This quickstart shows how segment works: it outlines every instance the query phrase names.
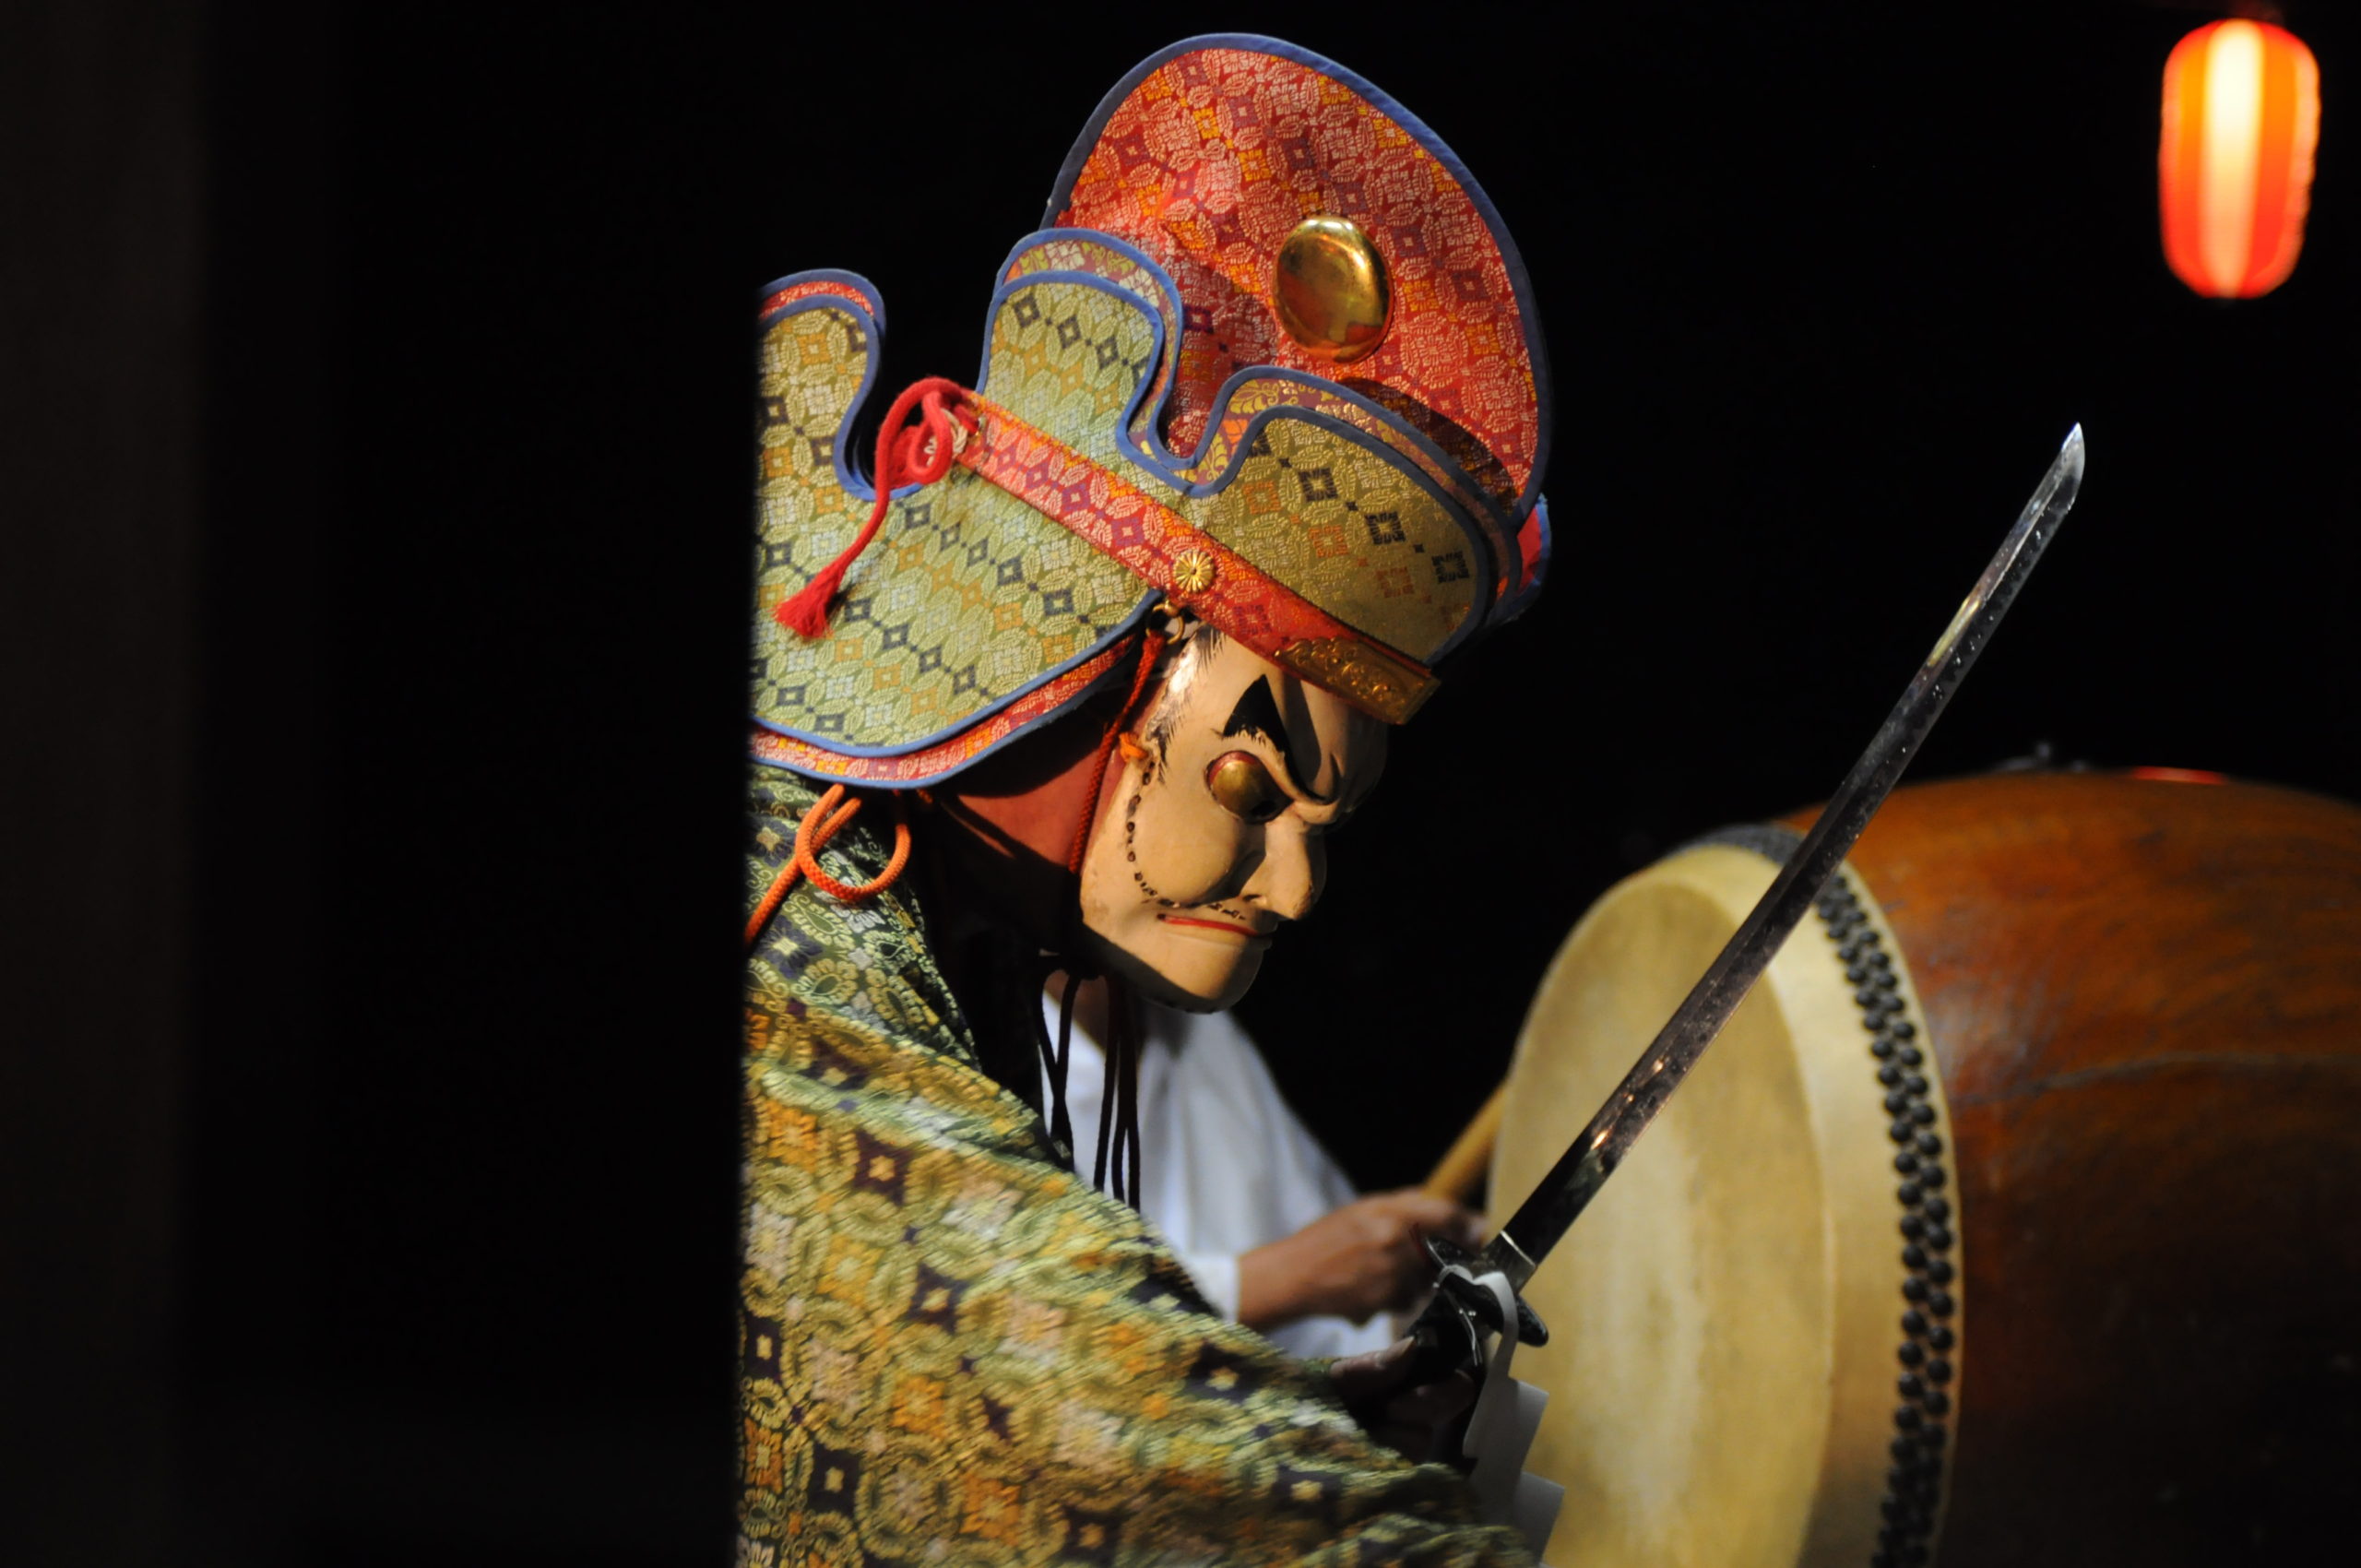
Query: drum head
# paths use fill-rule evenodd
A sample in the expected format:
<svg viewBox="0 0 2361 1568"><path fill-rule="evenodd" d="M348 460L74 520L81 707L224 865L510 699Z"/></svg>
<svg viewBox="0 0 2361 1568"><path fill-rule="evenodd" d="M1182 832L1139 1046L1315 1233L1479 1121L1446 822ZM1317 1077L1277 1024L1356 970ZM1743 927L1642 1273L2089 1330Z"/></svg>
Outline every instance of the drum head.
<svg viewBox="0 0 2361 1568"><path fill-rule="evenodd" d="M1895 1432L1902 1266L1896 1224L1894 1146L1861 1004L1823 920L1810 916L1597 1200L1533 1278L1525 1294L1552 1331L1549 1344L1519 1352L1517 1372L1552 1395L1528 1467L1567 1488L1548 1560L1589 1568L1774 1568L1869 1562L1877 1550ZM1616 886L1587 913L1558 955L1531 1011L1512 1069L1489 1190L1504 1207L1530 1190L1644 1048L1771 881L1775 864L1754 849L1712 844L1683 851ZM1901 954L1858 882L1847 883L1892 959L1905 1018L1919 1017ZM1936 1083L1937 1131L1949 1132Z"/></svg>

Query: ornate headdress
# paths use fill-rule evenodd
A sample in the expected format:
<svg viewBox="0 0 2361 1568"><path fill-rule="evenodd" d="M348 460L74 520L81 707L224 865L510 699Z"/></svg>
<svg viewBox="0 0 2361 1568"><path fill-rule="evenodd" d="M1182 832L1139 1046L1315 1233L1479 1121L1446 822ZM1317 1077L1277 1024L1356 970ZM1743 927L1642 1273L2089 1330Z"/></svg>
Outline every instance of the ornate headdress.
<svg viewBox="0 0 2361 1568"><path fill-rule="evenodd" d="M758 625L752 667L756 758L825 779L902 789L938 781L1116 681L1135 686L1151 615L1168 602L1378 718L1399 723L1431 693L1438 659L1521 610L1542 581L1549 539L1538 492L1548 445L1548 374L1523 265L1488 199L1441 140L1377 89L1327 61L1271 39L1219 35L1177 44L1139 65L1105 100L1062 171L1042 230L1017 244L1000 273L978 386L930 380L906 391L884 421L872 487L848 463L848 429L873 381L884 310L872 286L844 271L798 273L766 287L762 309Z"/></svg>

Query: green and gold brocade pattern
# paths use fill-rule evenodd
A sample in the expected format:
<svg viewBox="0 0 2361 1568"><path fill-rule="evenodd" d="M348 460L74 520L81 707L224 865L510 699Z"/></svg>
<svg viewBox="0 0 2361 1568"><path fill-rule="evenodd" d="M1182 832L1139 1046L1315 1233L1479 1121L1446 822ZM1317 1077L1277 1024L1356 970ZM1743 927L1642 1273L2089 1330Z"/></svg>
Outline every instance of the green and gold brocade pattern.
<svg viewBox="0 0 2361 1568"><path fill-rule="evenodd" d="M1196 527L1330 614L1416 659L1430 659L1466 619L1485 584L1480 556L1452 511L1409 479L1406 462L1378 457L1370 440L1309 420L1281 417L1259 423L1241 451L1217 439L1200 478L1222 482L1205 495L1162 494L1159 498ZM995 319L987 397L1101 466L1163 489L1121 449L1120 411L1134 392L1150 346L1149 305L1130 291L1115 292L1070 280L1045 280L1011 291ZM1298 402L1275 398L1261 406L1296 413Z"/></svg>
<svg viewBox="0 0 2361 1568"><path fill-rule="evenodd" d="M884 1564L1490 1563L1531 1561L1511 1532L1470 1523L1471 1498L1448 1468L1411 1466L1370 1443L1328 1394L1322 1372L1205 1311L1180 1266L1133 1211L1093 1190L1053 1160L1035 1111L980 1071L973 1034L930 954L926 916L906 881L869 902L844 906L799 885L768 927L749 966L745 1118L742 1562L771 1568ZM766 771L753 786L749 908L782 867L813 790L795 776ZM865 817L823 851L829 871L856 881L876 874L887 852Z"/></svg>
<svg viewBox="0 0 2361 1568"><path fill-rule="evenodd" d="M869 754L913 750L955 733L1119 636L1153 600L1147 583L1059 523L964 466L892 503L876 541L849 569L826 636L807 640L779 625L772 613L853 540L872 505L846 489L836 445L871 368L875 327L860 303L824 295L799 302L767 323L760 342L756 633L751 657L754 717L833 751ZM1350 629L1418 661L1431 661L1497 590L1499 547L1414 477L1419 468L1360 410L1297 385L1246 387L1242 410L1274 417L1233 422L1216 434L1208 464L1173 481L1141 465L1124 451L1125 416L1160 369L1159 320L1169 306L1137 264L1109 249L1062 237L1038 247L1069 270L1033 274L1024 255L993 315L984 397L1158 501Z"/></svg>
<svg viewBox="0 0 2361 1568"><path fill-rule="evenodd" d="M875 544L851 570L827 636L806 641L778 624L770 612L835 558L863 524L872 503L848 493L836 472L836 442L869 367L871 324L851 306L826 299L792 311L766 328L761 339L756 614L752 690L755 716L825 745L884 748L912 745L963 723L1102 644L1136 611L1146 590L1129 572L1053 521L962 468L893 504Z"/></svg>

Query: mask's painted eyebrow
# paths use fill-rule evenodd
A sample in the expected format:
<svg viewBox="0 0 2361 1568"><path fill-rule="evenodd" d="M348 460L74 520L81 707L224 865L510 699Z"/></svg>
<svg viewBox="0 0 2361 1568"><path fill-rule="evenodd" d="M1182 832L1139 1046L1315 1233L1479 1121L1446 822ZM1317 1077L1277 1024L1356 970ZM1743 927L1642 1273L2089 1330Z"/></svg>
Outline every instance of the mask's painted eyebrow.
<svg viewBox="0 0 2361 1568"><path fill-rule="evenodd" d="M1256 733L1264 738L1276 753L1288 784L1299 794L1310 796L1311 792L1299 782L1300 773L1292 752L1287 731L1267 675L1253 681L1240 696L1220 734L1225 737Z"/></svg>

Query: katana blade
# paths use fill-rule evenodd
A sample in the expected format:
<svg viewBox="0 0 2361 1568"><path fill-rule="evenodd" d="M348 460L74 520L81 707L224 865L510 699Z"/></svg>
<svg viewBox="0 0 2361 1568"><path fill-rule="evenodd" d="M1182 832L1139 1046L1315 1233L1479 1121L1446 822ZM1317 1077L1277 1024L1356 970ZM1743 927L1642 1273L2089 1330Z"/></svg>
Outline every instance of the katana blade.
<svg viewBox="0 0 2361 1568"><path fill-rule="evenodd" d="M1497 1267L1519 1289L1587 1206L1706 1050L1823 889L1932 729L2041 556L2074 500L2083 473L2084 442L2077 424L1987 568L1865 751L1762 898L1624 1079L1471 1267L1477 1274Z"/></svg>

